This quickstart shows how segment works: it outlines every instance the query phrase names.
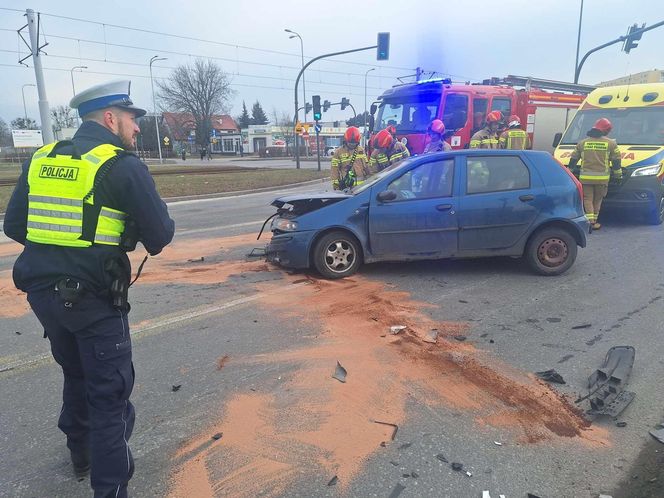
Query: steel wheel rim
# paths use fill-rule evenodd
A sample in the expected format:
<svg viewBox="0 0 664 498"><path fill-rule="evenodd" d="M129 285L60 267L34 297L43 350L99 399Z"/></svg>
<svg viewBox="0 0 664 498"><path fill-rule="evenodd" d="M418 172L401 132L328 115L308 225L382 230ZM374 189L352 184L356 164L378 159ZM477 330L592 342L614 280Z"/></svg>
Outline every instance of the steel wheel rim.
<svg viewBox="0 0 664 498"><path fill-rule="evenodd" d="M659 212L659 219L662 220L664 219L664 197L662 197L661 201L660 199Z"/></svg>
<svg viewBox="0 0 664 498"><path fill-rule="evenodd" d="M353 264L356 258L355 248L351 243L342 239L333 241L326 247L324 258L326 268L335 273L342 273L348 270Z"/></svg>
<svg viewBox="0 0 664 498"><path fill-rule="evenodd" d="M537 249L537 257L542 265L552 268L557 267L565 263L569 255L569 249L567 243L561 239L557 238L549 238L542 242Z"/></svg>

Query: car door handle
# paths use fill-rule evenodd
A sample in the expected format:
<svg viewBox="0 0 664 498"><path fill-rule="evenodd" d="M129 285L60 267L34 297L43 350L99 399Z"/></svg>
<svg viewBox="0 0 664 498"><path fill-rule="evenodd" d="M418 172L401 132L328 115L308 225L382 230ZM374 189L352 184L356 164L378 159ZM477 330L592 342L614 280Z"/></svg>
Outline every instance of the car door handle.
<svg viewBox="0 0 664 498"><path fill-rule="evenodd" d="M531 194L527 194L526 195L522 195L518 198L523 202L526 202L531 201L535 199L535 196Z"/></svg>
<svg viewBox="0 0 664 498"><path fill-rule="evenodd" d="M452 209L454 205L450 204L439 204L441 205L437 205L436 208L439 211L447 211Z"/></svg>

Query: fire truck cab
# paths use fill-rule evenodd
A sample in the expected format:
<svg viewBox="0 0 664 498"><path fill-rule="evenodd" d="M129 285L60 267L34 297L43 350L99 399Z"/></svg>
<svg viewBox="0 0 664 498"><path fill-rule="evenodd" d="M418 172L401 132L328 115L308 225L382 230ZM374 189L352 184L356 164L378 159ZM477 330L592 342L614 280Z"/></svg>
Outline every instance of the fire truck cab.
<svg viewBox="0 0 664 498"><path fill-rule="evenodd" d="M497 109L506 119L513 114L520 117L524 130L528 133L534 149L552 151L552 143L555 133L566 126L585 97L595 87L554 81L512 76L502 79L493 78L480 84L454 84L448 79L432 79L397 85L385 91L372 106L371 134L393 125L396 130L397 139L404 140L411 154L420 154L426 145L427 128L432 120L438 118L444 122L446 130L445 139L454 149L467 148L473 134L483 127L486 114Z"/></svg>

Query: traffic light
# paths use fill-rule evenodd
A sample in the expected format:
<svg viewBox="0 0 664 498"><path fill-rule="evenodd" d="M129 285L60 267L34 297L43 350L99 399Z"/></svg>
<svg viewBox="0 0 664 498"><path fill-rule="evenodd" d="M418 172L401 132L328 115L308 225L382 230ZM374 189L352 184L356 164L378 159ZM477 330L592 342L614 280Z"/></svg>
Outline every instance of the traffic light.
<svg viewBox="0 0 664 498"><path fill-rule="evenodd" d="M314 95L313 97L312 95L313 111L313 116L315 121L320 121L322 116L321 112L320 97L319 95Z"/></svg>
<svg viewBox="0 0 664 498"><path fill-rule="evenodd" d="M331 104L329 100L325 100L323 103L323 112L327 112L329 109L331 105Z"/></svg>
<svg viewBox="0 0 664 498"><path fill-rule="evenodd" d="M637 48L638 44L636 41L640 40L642 36L642 32L636 35L632 35L632 32L639 31L645 27L645 23L640 27L636 24L630 25L627 35L627 39L624 41L623 50L625 53L629 53L631 49Z"/></svg>
<svg viewBox="0 0 664 498"><path fill-rule="evenodd" d="M390 32L383 32L378 34L377 45L377 60L381 61L389 59L389 46Z"/></svg>
<svg viewBox="0 0 664 498"><path fill-rule="evenodd" d="M308 114L312 109L312 105L309 103L305 103L305 114Z"/></svg>
<svg viewBox="0 0 664 498"><path fill-rule="evenodd" d="M341 110L344 110L349 104L349 99L345 97L344 96L341 100L340 104L341 106Z"/></svg>

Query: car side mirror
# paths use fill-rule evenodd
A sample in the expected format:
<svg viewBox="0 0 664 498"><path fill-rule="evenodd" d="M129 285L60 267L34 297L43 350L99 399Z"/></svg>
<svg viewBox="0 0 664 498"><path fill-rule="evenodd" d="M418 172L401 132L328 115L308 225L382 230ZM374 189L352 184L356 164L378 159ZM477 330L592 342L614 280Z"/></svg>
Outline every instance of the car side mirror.
<svg viewBox="0 0 664 498"><path fill-rule="evenodd" d="M373 115L374 115L377 109L377 105L374 103L372 103L370 107L370 114Z"/></svg>
<svg viewBox="0 0 664 498"><path fill-rule="evenodd" d="M397 194L395 191L391 190L387 190L379 193L378 192L377 199L382 202L383 202L395 200L397 198Z"/></svg>
<svg viewBox="0 0 664 498"><path fill-rule="evenodd" d="M375 119L373 115L373 114L369 116L369 124L368 122L369 128L369 132L372 133L374 129L375 123Z"/></svg>
<svg viewBox="0 0 664 498"><path fill-rule="evenodd" d="M557 132L554 136L553 142L552 145L554 148L558 146L560 144L562 137L562 132Z"/></svg>

